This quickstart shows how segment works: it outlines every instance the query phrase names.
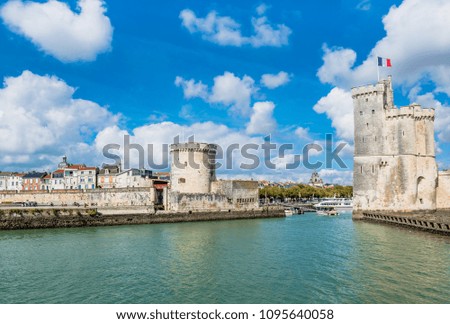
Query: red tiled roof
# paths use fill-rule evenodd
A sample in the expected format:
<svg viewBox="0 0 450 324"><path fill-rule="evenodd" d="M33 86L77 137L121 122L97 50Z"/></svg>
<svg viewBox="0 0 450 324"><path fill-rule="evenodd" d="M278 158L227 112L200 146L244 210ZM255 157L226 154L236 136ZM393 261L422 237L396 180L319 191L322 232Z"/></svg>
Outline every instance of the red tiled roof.
<svg viewBox="0 0 450 324"><path fill-rule="evenodd" d="M96 170L96 167L82 167L77 170Z"/></svg>
<svg viewBox="0 0 450 324"><path fill-rule="evenodd" d="M83 164L72 164L74 165L70 165L70 166L66 168L69 169L79 169L85 167L85 165Z"/></svg>

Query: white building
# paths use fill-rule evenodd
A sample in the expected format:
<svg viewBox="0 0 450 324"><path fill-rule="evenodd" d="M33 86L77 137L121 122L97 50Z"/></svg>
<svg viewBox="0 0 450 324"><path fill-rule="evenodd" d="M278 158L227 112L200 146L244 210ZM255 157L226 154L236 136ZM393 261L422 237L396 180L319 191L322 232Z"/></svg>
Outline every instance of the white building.
<svg viewBox="0 0 450 324"><path fill-rule="evenodd" d="M119 173L115 176L116 188L122 188L143 187L151 187L153 182L152 181L152 171L143 169L129 169Z"/></svg>
<svg viewBox="0 0 450 324"><path fill-rule="evenodd" d="M97 171L97 167L87 167L84 165L72 165L64 169L64 175L65 189L95 189L97 185L97 176L96 178Z"/></svg>
<svg viewBox="0 0 450 324"><path fill-rule="evenodd" d="M83 164L71 164L67 162L67 157L64 156L62 161L58 165L58 169L51 174L51 178L46 179L46 187L48 186L47 190L91 190L97 188L97 177L98 169L95 167L89 167Z"/></svg>
<svg viewBox="0 0 450 324"><path fill-rule="evenodd" d="M23 174L11 172L0 172L0 191L5 190L12 190L21 191L22 189L23 180L22 178Z"/></svg>

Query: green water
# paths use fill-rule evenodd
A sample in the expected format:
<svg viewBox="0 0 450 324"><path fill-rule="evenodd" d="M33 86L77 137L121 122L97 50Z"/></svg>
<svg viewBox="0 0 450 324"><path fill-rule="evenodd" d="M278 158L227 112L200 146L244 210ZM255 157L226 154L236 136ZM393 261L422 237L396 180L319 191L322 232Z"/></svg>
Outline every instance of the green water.
<svg viewBox="0 0 450 324"><path fill-rule="evenodd" d="M333 218L308 214L284 219L269 219L88 228L11 231L0 232L0 303L446 303L450 302L450 238L431 234L364 222L352 222L350 214Z"/></svg>

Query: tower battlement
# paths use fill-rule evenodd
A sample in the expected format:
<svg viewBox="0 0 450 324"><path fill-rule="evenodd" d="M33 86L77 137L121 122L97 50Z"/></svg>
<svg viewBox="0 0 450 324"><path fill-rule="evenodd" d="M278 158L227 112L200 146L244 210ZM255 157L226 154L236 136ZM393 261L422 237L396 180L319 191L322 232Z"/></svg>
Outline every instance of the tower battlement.
<svg viewBox="0 0 450 324"><path fill-rule="evenodd" d="M367 85L363 86L355 87L351 89L352 98L356 98L362 96L368 96L375 95L379 92L383 92L384 88L383 84L379 83L375 85Z"/></svg>
<svg viewBox="0 0 450 324"><path fill-rule="evenodd" d="M416 120L429 120L434 121L435 114L435 110L432 108L423 108L417 104L413 104L409 106L403 106L403 107L386 110L385 115L387 119L391 119L408 117L412 118Z"/></svg>
<svg viewBox="0 0 450 324"><path fill-rule="evenodd" d="M203 143L192 142L189 142L185 143L181 143L171 144L170 147L171 152L177 151L184 152L204 152L202 153L211 152L216 152L217 150L217 145L213 144Z"/></svg>

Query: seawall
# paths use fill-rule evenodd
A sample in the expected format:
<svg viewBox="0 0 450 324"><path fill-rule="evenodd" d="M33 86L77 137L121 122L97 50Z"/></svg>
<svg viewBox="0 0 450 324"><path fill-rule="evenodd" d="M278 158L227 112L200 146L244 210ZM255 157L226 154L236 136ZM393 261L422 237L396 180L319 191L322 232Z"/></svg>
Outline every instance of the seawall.
<svg viewBox="0 0 450 324"><path fill-rule="evenodd" d="M52 204L59 207L64 206L72 206L75 204L84 205L92 207L110 207L133 206L152 206L155 202L155 189L150 187L140 187L138 188L97 189L89 190L53 190L52 192L44 191L24 191L20 192L0 191L0 207L9 204L13 204L30 201L35 202L39 205L43 206Z"/></svg>
<svg viewBox="0 0 450 324"><path fill-rule="evenodd" d="M122 210L108 210L108 212L100 213L97 209L75 208L68 208L64 209L58 208L48 209L30 208L22 208L18 209L0 209L0 230L36 229L45 228L59 228L82 227L123 225L151 224L162 223L192 222L201 221L235 220L240 219L275 218L285 217L283 209L266 209L243 211L225 211L181 213L169 212L151 212L131 210L127 214Z"/></svg>
<svg viewBox="0 0 450 324"><path fill-rule="evenodd" d="M354 220L359 220L375 222L417 229L443 235L450 235L450 210L439 210L432 212L413 212L403 213L382 211L384 212L374 211L367 211L361 212Z"/></svg>

